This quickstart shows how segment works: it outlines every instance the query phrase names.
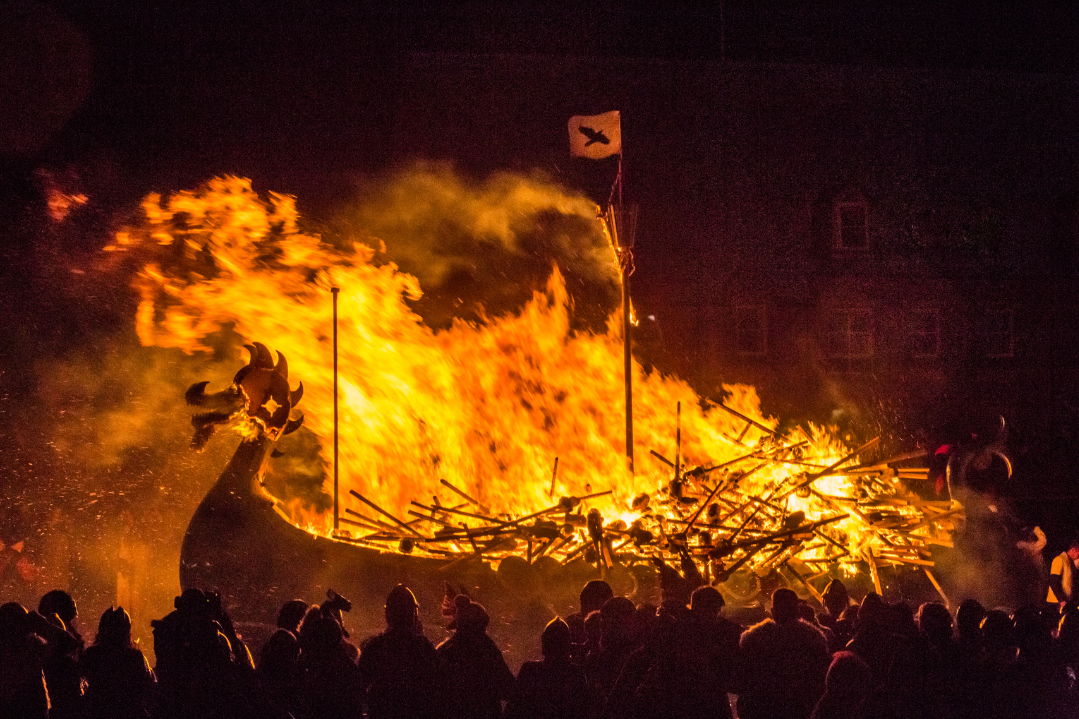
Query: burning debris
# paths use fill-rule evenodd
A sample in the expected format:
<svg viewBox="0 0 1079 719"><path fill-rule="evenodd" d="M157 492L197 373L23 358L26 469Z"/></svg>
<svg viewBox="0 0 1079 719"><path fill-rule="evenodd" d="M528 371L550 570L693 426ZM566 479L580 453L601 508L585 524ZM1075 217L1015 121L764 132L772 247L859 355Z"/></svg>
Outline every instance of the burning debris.
<svg viewBox="0 0 1079 719"><path fill-rule="evenodd" d="M605 572L636 563L654 564L669 574L677 566L682 577L694 584L726 582L737 570L758 577L784 571L821 601L812 581L829 573L834 565L865 561L880 592L879 568L894 565L920 566L943 597L933 573L930 545L951 546L950 534L964 514L959 502L926 500L908 488L907 481L928 481L928 468L905 466L908 461L926 458L920 451L876 461L850 464L879 444L876 438L826 465L811 460L809 436L783 436L749 416L719 405L750 427L766 430L759 442L731 460L687 469L682 465L680 424L674 462L653 450L652 455L673 471L670 481L650 493L641 493L614 519L592 504L613 494L611 489L575 496L563 496L549 507L521 515L495 511L444 478L438 484L462 501L445 505L435 493L429 503L411 500L407 522L353 488L348 491L367 511L346 508L340 521L360 531L334 532L330 538L383 551L446 559L446 567L473 560L502 562L515 557L531 565L543 562L567 563L580 557ZM238 418L254 425L253 433L286 434L298 428L301 420L287 417L303 390L289 390L283 354L275 366L269 349L257 342L248 347L252 360L236 374L232 386L214 395L205 395L206 382L194 384L187 392L188 404L228 408L195 414L193 446L202 447L214 425ZM767 471L774 478L763 484L757 479ZM549 494L557 485L557 458Z"/></svg>
<svg viewBox="0 0 1079 719"><path fill-rule="evenodd" d="M349 508L343 521L365 531L358 536L348 532L337 537L390 551L445 557L455 563L480 558L496 562L518 556L532 564L545 559L563 564L581 556L602 571L642 562L667 567L678 566L686 579L721 584L742 568L759 577L775 571L785 572L820 600L820 594L811 581L828 574L834 564L866 563L879 593L881 567L899 565L922 568L936 589L944 595L929 568L934 565L929 545L952 546L951 533L964 516L959 502L924 499L907 487L907 482L928 480L928 468L906 466L912 460L926 459L923 451L860 464L850 464L876 447L875 439L826 466L808 460L805 450L810 441L771 433L769 440L735 458L711 466L683 469L678 453L674 462L653 451L654 456L673 470L672 480L653 493L642 493L632 500L630 521L620 518L609 520L588 502L612 494L612 489L578 497L563 496L552 506L521 516L493 512L444 479L440 483L466 501L452 506L414 501L406 523L354 490L350 493L384 518L380 519ZM763 487L751 478L766 467L783 476ZM757 424L746 416L747 425Z"/></svg>
<svg viewBox="0 0 1079 719"><path fill-rule="evenodd" d="M331 465L333 386L330 288L341 287L341 500L355 500L339 517L349 531L333 533L331 517L291 501L278 504L296 526L336 541L458 565L474 560L569 564L579 558L608 570L642 562L711 582L782 572L813 590L812 581L841 563L852 569L864 561L878 583L881 566L908 565L928 571L933 564L930 545L950 545L950 533L963 516L960 504L928 498L927 469L908 466L925 453L873 460L874 441L852 451L829 432L812 424L778 432L779 422L762 414L754 388L732 385L723 404L702 399L684 382L633 365L635 442L640 459L631 473L623 456L622 335L613 319L602 333L571 329L569 293L559 271L517 312L436 331L426 326L410 305L422 294L416 280L363 244L342 250L300 230L293 199L276 195L263 202L244 179L222 177L192 192L146 198L144 222L119 234L110 251L139 262L137 331L144 344L232 353L235 337L270 337L304 381L309 430L320 440L322 467ZM260 407L272 400L269 416L284 420L295 401L267 351L256 344L252 359L266 385L248 389L253 379L238 376L235 393ZM233 413L227 389L222 413ZM549 208L557 208L564 198L551 196ZM206 400L197 386L191 398ZM248 416L243 425L267 420Z"/></svg>

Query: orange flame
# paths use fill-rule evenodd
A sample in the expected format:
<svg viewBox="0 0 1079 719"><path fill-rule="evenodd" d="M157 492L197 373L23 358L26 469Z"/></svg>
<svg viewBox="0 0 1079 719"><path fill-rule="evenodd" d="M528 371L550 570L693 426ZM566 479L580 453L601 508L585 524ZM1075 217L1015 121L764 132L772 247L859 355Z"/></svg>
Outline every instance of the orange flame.
<svg viewBox="0 0 1079 719"><path fill-rule="evenodd" d="M439 481L444 478L477 500L487 514L527 514L557 502L559 496L580 496L609 489L614 493L591 501L609 520L637 518L630 504L638 493L654 493L671 480L671 469L648 455L650 449L675 458L675 406L681 402L681 455L684 466L720 464L773 441L769 433L700 398L685 382L634 366L634 427L637 474L630 476L624 455L624 410L620 323L612 316L604 333L570 331L570 302L561 273L555 267L547 284L519 313L472 324L459 321L444 331L428 329L408 304L422 293L417 280L360 243L342 251L299 229L294 199L275 194L260 200L248 180L230 177L213 180L197 190L144 200L145 222L120 234L111 250L155 249L157 260L144 265L136 280L141 299L136 320L142 343L194 352L208 349L207 337L229 327L245 341L261 340L288 356L291 377L304 381L306 425L319 439L325 464L332 462L332 287L339 287L340 417L341 503L377 518L369 508L350 501L348 490L353 488L397 517L405 518L411 500L437 495L444 506L461 500ZM824 467L848 453L842 443L819 427L798 428L785 443L804 443L796 458ZM766 466L738 487L747 496L763 496L807 469L795 462ZM731 384L727 406L771 429L778 421L762 415L755 389ZM792 493L787 506L815 519L836 513L834 505ZM836 525L853 547L877 540L850 518ZM330 518L302 511L292 502L293 520L313 531L327 532ZM817 488L826 495L854 496L850 478L827 477ZM552 500L552 464L560 459Z"/></svg>

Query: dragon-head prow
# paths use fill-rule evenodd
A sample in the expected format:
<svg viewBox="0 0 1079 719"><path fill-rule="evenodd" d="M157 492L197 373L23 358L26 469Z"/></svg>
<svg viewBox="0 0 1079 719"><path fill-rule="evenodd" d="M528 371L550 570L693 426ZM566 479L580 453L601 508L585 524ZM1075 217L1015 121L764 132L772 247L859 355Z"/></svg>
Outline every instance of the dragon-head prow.
<svg viewBox="0 0 1079 719"><path fill-rule="evenodd" d="M248 420L258 434L276 439L299 428L303 422L303 414L290 419L291 411L299 402L303 394L302 381L296 390L290 390L288 383L288 366L285 356L279 352L276 364L271 352L265 345L255 342L245 346L250 354L250 362L238 371L229 387L217 393L207 394L204 390L209 383L205 381L194 384L187 390L185 397L187 404L206 409L192 416L192 425L196 428L190 445L197 450L202 450L218 425L239 418Z"/></svg>

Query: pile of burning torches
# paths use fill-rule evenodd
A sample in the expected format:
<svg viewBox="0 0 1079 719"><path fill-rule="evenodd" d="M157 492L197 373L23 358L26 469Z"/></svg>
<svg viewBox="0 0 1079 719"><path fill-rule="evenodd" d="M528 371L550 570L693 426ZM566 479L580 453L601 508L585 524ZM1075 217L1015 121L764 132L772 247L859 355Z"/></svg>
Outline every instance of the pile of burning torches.
<svg viewBox="0 0 1079 719"><path fill-rule="evenodd" d="M881 567L904 565L922 571L934 585L932 545L948 546L964 511L958 502L928 489L925 451L883 458L876 440L850 451L828 431L811 426L778 431L776 421L762 416L755 391L730 385L726 405L703 399L680 381L636 368L637 439L652 455L639 457L636 473L620 462L618 422L607 421L618 380L596 368L620 366L623 342L616 332L571 332L566 282L557 270L519 314L431 331L408 303L421 297L418 282L358 242L347 252L299 230L294 198L274 194L263 202L243 178L217 178L195 191L145 198L145 222L119 233L108 249L117 265L128 256L141 267L134 282L141 296L135 324L141 343L193 352L214 349L205 339L226 327L242 336L271 336L304 375L310 406L329 407L338 395L327 360L328 333L308 330L331 325L329 294L344 286L344 362L351 374L343 409L347 444L345 488L337 499L357 499L337 517L334 538L385 551L445 560L446 566L472 561L567 565L581 559L607 572L637 564L662 564L711 583L780 571L818 597L813 581L842 567L847 573L868 570L879 590ZM687 403L687 444L683 454L680 418L674 428L673 461L656 452L656 443L667 441L665 413L678 401ZM295 525L322 536L332 533L323 513L284 512ZM332 430L324 412L305 425L321 440L329 440ZM432 442L431 417L453 430ZM555 462L549 483L537 457ZM492 387L515 384L498 397ZM562 414L583 419L558 423ZM559 477L558 453L567 461Z"/></svg>
<svg viewBox="0 0 1079 719"><path fill-rule="evenodd" d="M337 533L336 537L389 551L445 558L452 564L478 559L498 562L516 556L531 564L556 562L564 565L580 557L604 571L641 562L679 567L683 575L701 582L723 583L741 569L759 577L782 571L820 601L813 580L829 575L837 564L852 568L864 560L879 593L881 568L903 565L922 570L943 598L943 591L929 568L934 566L930 545L952 547L951 533L965 517L959 501L926 499L911 490L906 483L926 482L930 469L906 464L927 458L924 450L860 464L853 462L877 448L876 438L825 467L802 459L808 440L794 441L727 407L723 408L765 433L758 445L740 456L714 466L683 467L678 454L673 462L654 450L650 454L670 467L672 480L655 493L639 495L632 500L632 521L606 521L598 508L589 508L589 501L612 494L610 489L581 496L564 496L544 509L521 516L492 513L479 501L443 478L440 483L461 501L447 506L435 496L430 504L412 500L409 521L401 520L355 490L349 492L375 514L348 508L340 521L362 531ZM748 488L749 479L767 469L784 469L782 481L766 483L763 491ZM826 486L838 482L847 488L845 494L831 494ZM557 459L550 484L553 497L557 470Z"/></svg>

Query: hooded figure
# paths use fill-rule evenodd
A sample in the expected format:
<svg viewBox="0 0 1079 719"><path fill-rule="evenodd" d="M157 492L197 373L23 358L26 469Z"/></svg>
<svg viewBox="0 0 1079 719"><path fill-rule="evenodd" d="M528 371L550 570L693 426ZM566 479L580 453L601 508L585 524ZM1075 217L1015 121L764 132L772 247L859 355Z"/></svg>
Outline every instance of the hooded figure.
<svg viewBox="0 0 1079 719"><path fill-rule="evenodd" d="M499 719L501 715L501 700L509 698L514 682L514 678L499 649L486 633L490 618L485 609L465 595L458 595L454 598L455 612L454 620L455 634L437 647L441 685L445 701L445 716L449 719Z"/></svg>

